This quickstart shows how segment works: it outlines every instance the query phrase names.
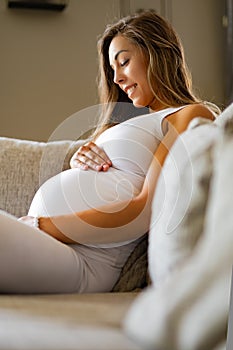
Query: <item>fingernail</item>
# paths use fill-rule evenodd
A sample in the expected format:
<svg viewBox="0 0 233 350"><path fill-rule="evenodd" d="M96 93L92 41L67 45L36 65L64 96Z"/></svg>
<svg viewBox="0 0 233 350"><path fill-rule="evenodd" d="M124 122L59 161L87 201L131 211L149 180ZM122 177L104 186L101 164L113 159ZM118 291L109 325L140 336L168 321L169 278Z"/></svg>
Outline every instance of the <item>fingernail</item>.
<svg viewBox="0 0 233 350"><path fill-rule="evenodd" d="M102 166L100 165L96 165L95 167L97 171L100 171L102 168Z"/></svg>
<svg viewBox="0 0 233 350"><path fill-rule="evenodd" d="M103 171L107 171L109 169L109 165L108 164L104 164L103 167Z"/></svg>

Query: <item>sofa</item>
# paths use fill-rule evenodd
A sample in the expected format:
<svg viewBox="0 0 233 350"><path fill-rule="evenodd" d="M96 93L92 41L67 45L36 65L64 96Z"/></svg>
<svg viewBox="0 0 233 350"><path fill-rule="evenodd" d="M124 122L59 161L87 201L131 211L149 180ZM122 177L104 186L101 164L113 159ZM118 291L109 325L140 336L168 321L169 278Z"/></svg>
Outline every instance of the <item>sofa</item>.
<svg viewBox="0 0 233 350"><path fill-rule="evenodd" d="M89 294L43 295L0 295L0 349L54 349L58 350L79 349L138 350L142 349L167 350L216 350L231 349L229 342L231 331L228 327L233 256L233 219L232 210L233 187L232 183L233 165L233 104L230 104L214 122L197 117L190 124L187 130L178 138L167 157L158 181L153 202L149 235L135 249L124 266L119 279L110 293ZM30 202L39 186L48 178L68 168L71 155L85 140L75 141L67 140L63 141L39 142L13 139L2 137L0 141L0 208L18 217L26 215Z"/></svg>

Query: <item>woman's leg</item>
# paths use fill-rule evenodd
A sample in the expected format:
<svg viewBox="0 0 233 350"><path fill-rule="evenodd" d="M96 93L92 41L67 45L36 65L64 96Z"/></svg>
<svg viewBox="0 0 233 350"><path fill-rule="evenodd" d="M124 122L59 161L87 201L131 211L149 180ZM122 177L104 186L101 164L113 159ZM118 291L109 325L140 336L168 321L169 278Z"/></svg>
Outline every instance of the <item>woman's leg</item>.
<svg viewBox="0 0 233 350"><path fill-rule="evenodd" d="M41 231L18 221L13 217L4 212L0 211L0 293L60 293L79 292L84 276L85 265L82 257L77 254L74 249L60 242Z"/></svg>
<svg viewBox="0 0 233 350"><path fill-rule="evenodd" d="M138 240L126 245L115 248L95 248L77 244L67 245L60 242L43 232L24 223L19 221L14 217L0 210L0 293L82 293L105 292L111 291L119 276L123 265L134 248L138 244Z"/></svg>

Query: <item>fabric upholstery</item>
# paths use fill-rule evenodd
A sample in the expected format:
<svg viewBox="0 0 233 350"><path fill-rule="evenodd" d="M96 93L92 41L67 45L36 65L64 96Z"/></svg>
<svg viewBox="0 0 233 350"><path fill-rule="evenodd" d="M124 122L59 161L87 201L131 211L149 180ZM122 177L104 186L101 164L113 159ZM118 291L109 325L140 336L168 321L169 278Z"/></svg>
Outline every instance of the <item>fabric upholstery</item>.
<svg viewBox="0 0 233 350"><path fill-rule="evenodd" d="M46 143L5 138L1 137L0 140L0 185L0 209L4 210L18 217L26 215L31 201L39 186L50 177L69 167L69 160L74 152L84 141L73 142L71 141L61 141Z"/></svg>
<svg viewBox="0 0 233 350"><path fill-rule="evenodd" d="M203 121L193 120L192 125L180 138L172 149L168 158L163 167L163 170L158 182L156 194L154 197L149 238L149 265L150 275L155 287L159 287L164 281L182 262L186 258L191 254L200 236L202 235L206 208L208 199L209 186L212 173L212 149L218 136L218 130L215 125L207 123L203 124Z"/></svg>
<svg viewBox="0 0 233 350"><path fill-rule="evenodd" d="M146 234L141 241L140 241L131 254L123 268L121 274L112 291L115 292L123 292L121 291L128 292L137 291L145 287L150 283L148 273L148 253L147 255L148 248L148 235Z"/></svg>
<svg viewBox="0 0 233 350"><path fill-rule="evenodd" d="M232 208L233 188L232 184L233 164L233 103L220 117L214 124L219 127L219 134L214 146L212 155L213 159L212 176L209 191L208 200L202 234L192 254L187 257L182 265L158 288L154 286L149 288L137 298L126 317L124 323L126 333L137 343L145 348L166 350L202 350L223 349L225 346L230 299L230 294L232 275L233 253L233 225Z"/></svg>

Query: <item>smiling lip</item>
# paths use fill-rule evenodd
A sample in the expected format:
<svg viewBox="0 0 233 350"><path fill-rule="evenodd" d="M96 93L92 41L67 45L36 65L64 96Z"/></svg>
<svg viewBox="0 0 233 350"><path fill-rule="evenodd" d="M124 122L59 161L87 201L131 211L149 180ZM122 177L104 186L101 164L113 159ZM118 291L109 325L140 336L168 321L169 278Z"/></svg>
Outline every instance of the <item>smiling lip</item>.
<svg viewBox="0 0 233 350"><path fill-rule="evenodd" d="M124 89L124 90L127 95L131 95L131 94L135 89L137 85L136 83L131 85L130 85L125 88Z"/></svg>

